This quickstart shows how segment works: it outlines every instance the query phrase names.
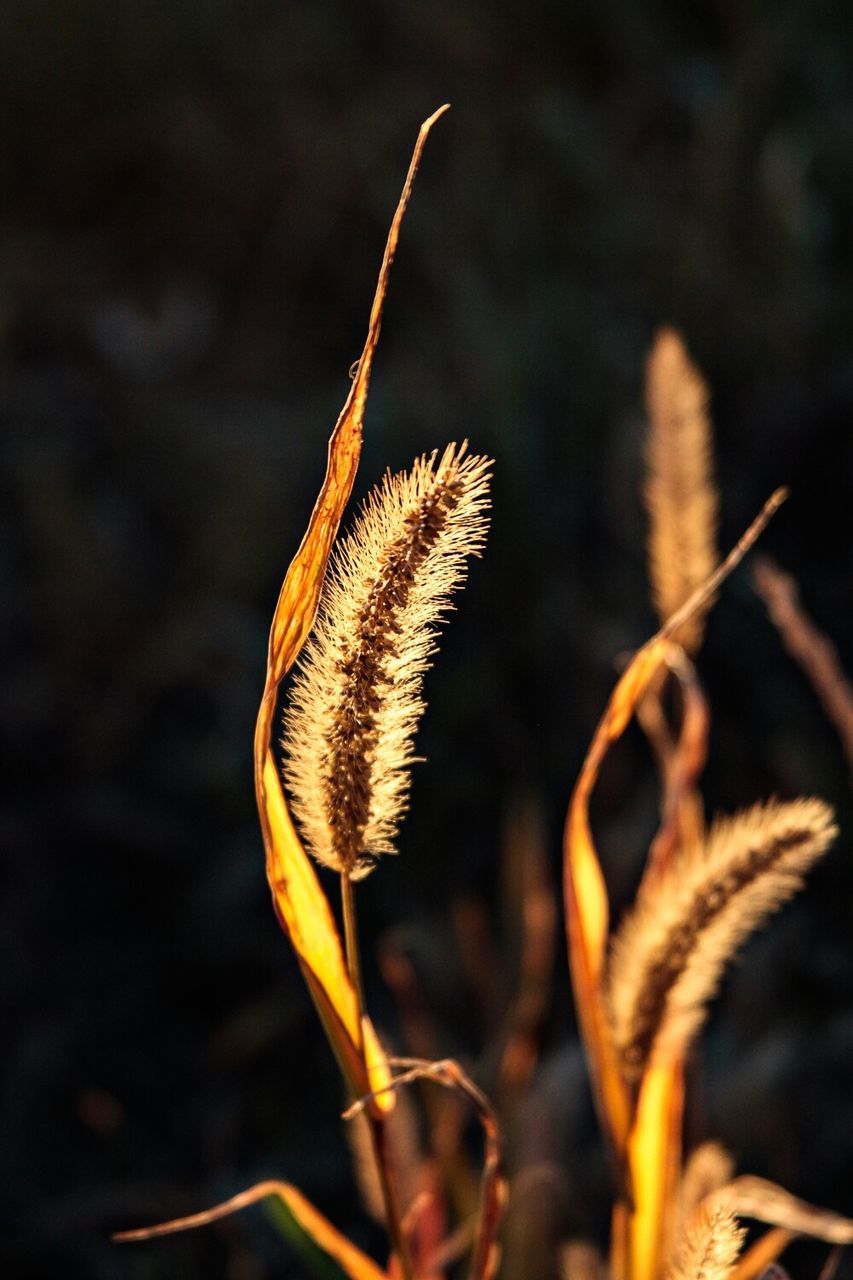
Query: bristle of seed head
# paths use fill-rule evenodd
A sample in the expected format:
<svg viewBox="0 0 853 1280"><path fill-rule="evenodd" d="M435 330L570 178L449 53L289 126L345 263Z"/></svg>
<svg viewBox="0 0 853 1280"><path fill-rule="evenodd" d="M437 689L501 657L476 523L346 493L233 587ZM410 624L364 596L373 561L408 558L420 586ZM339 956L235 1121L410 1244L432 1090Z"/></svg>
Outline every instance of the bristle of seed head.
<svg viewBox="0 0 853 1280"><path fill-rule="evenodd" d="M408 799L410 765L415 761L413 735L424 706L421 683L436 646L436 628L449 606L451 593L464 582L467 557L482 552L488 523L490 459L469 455L465 443L419 458L408 473L388 474L367 500L351 533L339 544L327 577L314 632L303 652L285 715L284 773L297 822L315 859L356 879L370 872L378 855L396 852L394 842Z"/></svg>
<svg viewBox="0 0 853 1280"><path fill-rule="evenodd" d="M716 990L724 966L751 931L801 887L804 874L828 848L837 833L830 807L818 799L802 799L792 802L763 804L716 824L699 856L681 856L642 894L616 935L608 967L607 993L613 1037L626 1080L637 1080L653 1050L686 1045L704 1018L706 1005Z"/></svg>

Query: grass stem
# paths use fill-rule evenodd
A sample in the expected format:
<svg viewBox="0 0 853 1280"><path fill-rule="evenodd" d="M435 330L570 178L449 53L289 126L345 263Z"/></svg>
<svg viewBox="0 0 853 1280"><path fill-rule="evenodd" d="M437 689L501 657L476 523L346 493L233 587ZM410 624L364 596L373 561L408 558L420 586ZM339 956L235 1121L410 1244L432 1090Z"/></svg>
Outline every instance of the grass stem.
<svg viewBox="0 0 853 1280"><path fill-rule="evenodd" d="M415 1272L409 1247L402 1228L402 1217L390 1159L386 1121L368 1108L365 1112L370 1130L372 1148L377 1166L386 1214L388 1232L393 1250L399 1261L403 1280L415 1280ZM364 1002L353 883L347 872L341 872L342 910L347 968L356 998L358 1018L359 1049L363 1052L362 1022Z"/></svg>

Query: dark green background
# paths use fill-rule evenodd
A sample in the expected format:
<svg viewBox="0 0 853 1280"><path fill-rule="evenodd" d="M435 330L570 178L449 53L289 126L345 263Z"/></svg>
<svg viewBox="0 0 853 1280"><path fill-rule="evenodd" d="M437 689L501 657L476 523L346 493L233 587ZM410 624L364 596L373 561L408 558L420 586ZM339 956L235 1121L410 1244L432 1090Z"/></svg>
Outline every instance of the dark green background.
<svg viewBox="0 0 853 1280"><path fill-rule="evenodd" d="M458 979L450 921L455 903L485 903L499 927L497 852L506 808L520 790L542 803L557 883L560 824L577 767L614 678L614 660L650 634L641 500L643 363L657 325L678 324L714 388L724 544L733 542L776 483L794 488L764 543L801 581L806 601L853 670L851 551L853 28L846 0L695 3L333 3L6 0L0 11L0 398L3 462L1 729L6 750L2 810L2 1274L17 1280L210 1280L300 1276L302 1268L259 1211L195 1236L119 1250L108 1230L195 1209L273 1173L292 1179L368 1248L380 1247L351 1194L335 1072L268 900L253 802L249 751L271 609L321 479L326 443L362 342L383 240L419 122L444 100L454 107L432 135L402 237L368 409L360 490L424 450L464 436L496 458L494 528L427 685L430 702L401 853L360 889L372 1007L393 1037L395 1014L370 960L371 940L402 929L449 1050L489 1084L486 1016ZM710 808L732 809L765 796L818 792L839 806L846 831L804 898L749 950L713 1016L691 1133L724 1137L742 1167L853 1213L853 888L849 784L841 754L808 686L787 660L743 569L724 590L700 665L715 709L706 791ZM589 1110L561 951L552 1016L520 1164L556 1159L567 1172L549 1186L559 1232L605 1233L608 1188ZM633 733L605 777L596 823L618 903L627 901L654 825L655 785L646 750ZM795 1274L816 1276L820 1254L803 1254Z"/></svg>

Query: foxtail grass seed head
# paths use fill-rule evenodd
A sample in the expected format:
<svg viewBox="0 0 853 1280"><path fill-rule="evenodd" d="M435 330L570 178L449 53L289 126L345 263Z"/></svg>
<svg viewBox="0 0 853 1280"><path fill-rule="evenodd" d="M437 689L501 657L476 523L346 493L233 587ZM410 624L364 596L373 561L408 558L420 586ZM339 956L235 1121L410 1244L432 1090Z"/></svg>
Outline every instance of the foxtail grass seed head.
<svg viewBox="0 0 853 1280"><path fill-rule="evenodd" d="M730 1207L724 1203L698 1213L688 1226L674 1264L666 1280L725 1280L731 1275L742 1249L746 1232L739 1224Z"/></svg>
<svg viewBox="0 0 853 1280"><path fill-rule="evenodd" d="M837 834L832 808L818 799L802 799L790 802L759 805L715 824L699 856L681 856L643 893L617 933L609 963L607 991L613 1037L626 1080L637 1080L654 1048L684 1047L700 1026L724 968L744 939L802 886L804 875L828 848Z"/></svg>
<svg viewBox="0 0 853 1280"><path fill-rule="evenodd" d="M709 391L678 333L664 328L658 335L647 365L646 395L649 424L647 455L646 505L649 513L649 562L654 601L662 622L667 620L711 574L717 562L716 537L718 498L713 478L711 425L708 409ZM701 640L705 612L693 616L679 631L677 639L689 654L695 653Z"/></svg>
<svg viewBox="0 0 853 1280"><path fill-rule="evenodd" d="M389 474L369 496L351 533L338 546L327 576L314 633L304 649L285 714L284 775L296 818L308 847L318 862L358 879L370 872L378 855L395 852L394 841L408 801L410 765L415 761L413 736L424 705L421 683L436 646L437 625L450 605L450 594L464 582L467 557L482 552L488 523L490 459L468 455L466 443L418 459L409 473Z"/></svg>

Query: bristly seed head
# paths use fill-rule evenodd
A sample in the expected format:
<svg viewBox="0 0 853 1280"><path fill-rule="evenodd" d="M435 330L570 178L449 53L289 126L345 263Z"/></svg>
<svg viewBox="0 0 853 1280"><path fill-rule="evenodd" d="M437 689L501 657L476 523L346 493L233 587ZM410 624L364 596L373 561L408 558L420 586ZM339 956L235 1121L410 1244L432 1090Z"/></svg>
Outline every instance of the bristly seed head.
<svg viewBox="0 0 853 1280"><path fill-rule="evenodd" d="M304 651L285 715L285 777L295 814L308 847L317 860L356 879L368 874L379 854L395 852L393 842L407 804L413 735L424 704L421 694L423 676L435 647L436 627L454 589L464 582L466 556L481 553L488 521L490 459L467 456L465 443L417 460L410 472L386 477L368 499L353 530L336 551L323 592L315 630Z"/></svg>
<svg viewBox="0 0 853 1280"><path fill-rule="evenodd" d="M616 935L609 963L607 991L613 1037L626 1080L637 1081L655 1047L685 1046L700 1025L725 965L746 937L800 888L804 875L831 844L837 832L830 807L818 799L801 799L785 803L769 802L715 824L703 851L677 861L639 897Z"/></svg>

